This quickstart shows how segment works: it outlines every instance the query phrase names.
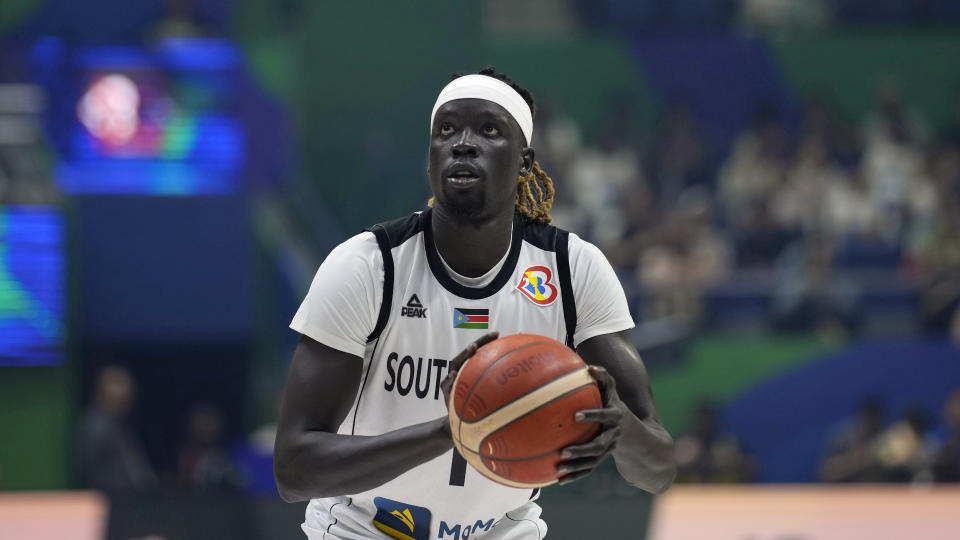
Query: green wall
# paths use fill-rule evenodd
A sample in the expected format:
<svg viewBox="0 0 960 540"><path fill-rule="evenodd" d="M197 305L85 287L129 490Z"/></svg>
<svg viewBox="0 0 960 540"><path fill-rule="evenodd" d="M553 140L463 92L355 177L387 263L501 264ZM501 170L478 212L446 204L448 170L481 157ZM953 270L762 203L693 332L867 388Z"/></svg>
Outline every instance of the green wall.
<svg viewBox="0 0 960 540"><path fill-rule="evenodd" d="M691 413L702 400L709 400L721 404L734 398L751 387L836 350L841 344L823 343L813 336L800 335L796 336L717 334L711 334L696 338L682 359L676 363L651 371L651 379L658 410L664 425L675 438L685 433Z"/></svg>
<svg viewBox="0 0 960 540"><path fill-rule="evenodd" d="M15 28L30 16L34 12L41 7L42 3L40 0L3 0L2 8L0 8L0 35Z"/></svg>
<svg viewBox="0 0 960 540"><path fill-rule="evenodd" d="M607 36L573 35L550 39L503 41L483 33L481 3L475 0L454 3L436 0L411 5L367 0L345 3L306 3L300 13L281 15L252 0L238 6L236 31L258 81L289 106L296 128L299 177L295 181L313 183L348 232L422 207L429 195L425 175L429 112L437 94L453 72L469 72L491 64L510 74L535 94L555 101L591 135L598 129L608 95L626 92L637 96L637 123L649 123L653 109L652 94L624 44Z"/></svg>
<svg viewBox="0 0 960 540"><path fill-rule="evenodd" d="M657 97L625 43L616 37L604 35L574 35L561 38L533 40L487 40L483 46L483 62L492 64L515 77L541 99L552 101L580 125L588 139L597 136L608 113L605 108L610 97L615 94L631 96L634 109L633 125L641 130L652 125L659 104Z"/></svg>
<svg viewBox="0 0 960 540"><path fill-rule="evenodd" d="M787 81L802 95L809 93L825 93L832 99L842 115L849 120L859 120L874 107L877 85L883 83L893 83L901 89L907 102L923 113L935 129L943 127L956 117L957 93L960 89L960 29L933 29L911 30L894 28L817 34L770 41L770 45Z"/></svg>
<svg viewBox="0 0 960 540"><path fill-rule="evenodd" d="M70 486L72 456L76 454L76 445L73 440L74 402L72 375L68 366L53 367L0 367L0 490L64 489Z"/></svg>

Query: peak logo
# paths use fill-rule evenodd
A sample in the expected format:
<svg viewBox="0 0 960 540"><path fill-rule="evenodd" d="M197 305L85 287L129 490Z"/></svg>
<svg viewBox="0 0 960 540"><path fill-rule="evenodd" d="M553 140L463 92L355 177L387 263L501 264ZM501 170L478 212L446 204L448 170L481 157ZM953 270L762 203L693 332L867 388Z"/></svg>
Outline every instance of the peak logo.
<svg viewBox="0 0 960 540"><path fill-rule="evenodd" d="M405 306L401 308L401 317L420 318L427 318L427 308L424 307L415 293L410 298Z"/></svg>

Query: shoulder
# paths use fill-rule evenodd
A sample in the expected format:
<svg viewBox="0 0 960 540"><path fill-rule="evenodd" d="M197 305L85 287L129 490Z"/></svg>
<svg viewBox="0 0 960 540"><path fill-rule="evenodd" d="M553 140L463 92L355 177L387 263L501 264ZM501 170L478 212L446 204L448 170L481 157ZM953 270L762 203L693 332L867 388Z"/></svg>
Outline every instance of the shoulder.
<svg viewBox="0 0 960 540"><path fill-rule="evenodd" d="M399 246L423 230L423 212L417 212L404 217L379 223L369 227L335 247L327 257L327 261L353 266L373 264L378 267L381 263L380 254L384 251Z"/></svg>
<svg viewBox="0 0 960 540"><path fill-rule="evenodd" d="M521 236L524 241L540 249L547 251L564 251L566 248L566 239L568 232L555 226L549 224L533 221L521 216L516 217L515 226L521 227Z"/></svg>
<svg viewBox="0 0 960 540"><path fill-rule="evenodd" d="M424 230L427 220L427 212L415 212L415 213L396 219L376 224L366 229L365 232L368 232L375 238L375 242L379 244L381 248L391 249L404 243Z"/></svg>
<svg viewBox="0 0 960 540"><path fill-rule="evenodd" d="M577 323L574 344L578 346L592 337L619 332L634 327L623 287L613 267L598 247L572 233L569 239L569 251L571 279L577 304Z"/></svg>
<svg viewBox="0 0 960 540"><path fill-rule="evenodd" d="M524 241L546 251L553 251L569 259L569 265L572 274L576 274L578 269L589 272L599 268L610 267L608 260L598 247L575 234L559 227L553 225L531 221L518 216L518 223L522 228L522 237Z"/></svg>
<svg viewBox="0 0 960 540"><path fill-rule="evenodd" d="M377 242L375 236L372 232L365 230L349 238L337 246L331 251L331 255L335 253L344 255L361 254L377 250Z"/></svg>
<svg viewBox="0 0 960 540"><path fill-rule="evenodd" d="M569 233L568 247L572 270L578 267L591 267L595 265L603 265L610 266L605 256L597 246L573 233Z"/></svg>
<svg viewBox="0 0 960 540"><path fill-rule="evenodd" d="M355 272L365 269L376 269L382 264L380 251L376 237L372 232L364 231L346 240L334 248L327 256L320 267L319 274L335 270L347 272Z"/></svg>

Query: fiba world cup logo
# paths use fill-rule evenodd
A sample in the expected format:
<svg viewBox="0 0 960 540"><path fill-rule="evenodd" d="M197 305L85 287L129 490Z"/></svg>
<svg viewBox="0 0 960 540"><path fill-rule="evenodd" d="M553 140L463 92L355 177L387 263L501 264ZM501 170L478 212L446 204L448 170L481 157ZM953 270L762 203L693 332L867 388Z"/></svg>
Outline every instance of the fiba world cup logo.
<svg viewBox="0 0 960 540"><path fill-rule="evenodd" d="M554 302L558 295L557 287L551 282L552 278L552 273L549 268L542 266L533 266L524 270L520 282L516 288L527 298L536 304L542 306L547 306Z"/></svg>

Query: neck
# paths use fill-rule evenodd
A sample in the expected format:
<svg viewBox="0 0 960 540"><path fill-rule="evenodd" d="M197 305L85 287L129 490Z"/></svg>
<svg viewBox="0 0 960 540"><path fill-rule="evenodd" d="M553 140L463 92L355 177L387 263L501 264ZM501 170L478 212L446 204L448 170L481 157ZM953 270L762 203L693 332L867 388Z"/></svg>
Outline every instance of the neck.
<svg viewBox="0 0 960 540"><path fill-rule="evenodd" d="M483 275L496 265L507 252L510 246L514 212L512 206L509 211L481 220L471 221L450 212L437 205L432 211L431 227L437 250L449 266L459 274L468 277L477 277Z"/></svg>

